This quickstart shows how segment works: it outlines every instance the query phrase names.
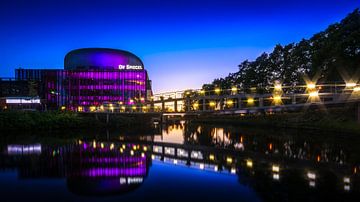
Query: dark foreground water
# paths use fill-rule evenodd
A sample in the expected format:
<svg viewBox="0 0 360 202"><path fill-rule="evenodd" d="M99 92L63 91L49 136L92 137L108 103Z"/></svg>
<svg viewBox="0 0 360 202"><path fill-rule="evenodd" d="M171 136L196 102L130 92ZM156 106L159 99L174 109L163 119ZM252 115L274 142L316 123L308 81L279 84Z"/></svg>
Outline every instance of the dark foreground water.
<svg viewBox="0 0 360 202"><path fill-rule="evenodd" d="M1 134L0 152L0 201L205 201L360 201L359 166L359 138L351 135L322 133L305 131L284 131L265 129L244 128L229 126L191 125L182 122L177 124L160 126L155 130L132 132L121 131L109 133L81 134L77 133L29 135L23 134Z"/></svg>

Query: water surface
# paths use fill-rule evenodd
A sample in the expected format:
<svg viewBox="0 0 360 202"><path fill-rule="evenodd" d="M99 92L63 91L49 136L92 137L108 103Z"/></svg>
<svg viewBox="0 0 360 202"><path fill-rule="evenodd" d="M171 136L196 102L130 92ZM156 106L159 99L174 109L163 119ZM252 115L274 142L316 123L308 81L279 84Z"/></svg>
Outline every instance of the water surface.
<svg viewBox="0 0 360 202"><path fill-rule="evenodd" d="M76 133L63 135L53 134L8 134L1 136L0 185L1 201L23 201L27 200L54 201L184 201L315 201L320 201L359 201L359 160L358 137L346 134L334 134L306 131L296 131L237 127L226 125L197 125L181 122L176 124L157 126L156 130L128 134L124 131L104 132L89 134Z"/></svg>

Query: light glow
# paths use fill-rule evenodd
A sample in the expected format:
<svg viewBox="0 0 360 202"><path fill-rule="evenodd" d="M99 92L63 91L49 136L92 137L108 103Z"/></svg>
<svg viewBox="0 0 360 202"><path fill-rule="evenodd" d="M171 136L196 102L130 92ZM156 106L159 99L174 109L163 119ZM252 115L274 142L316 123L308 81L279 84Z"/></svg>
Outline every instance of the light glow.
<svg viewBox="0 0 360 202"><path fill-rule="evenodd" d="M215 93L219 94L221 90L220 88L215 88L214 92L215 90Z"/></svg>
<svg viewBox="0 0 360 202"><path fill-rule="evenodd" d="M273 176L274 181L275 180L279 180L280 176L278 173L274 173Z"/></svg>
<svg viewBox="0 0 360 202"><path fill-rule="evenodd" d="M254 103L254 99L252 98L248 98L247 101L248 104L253 104Z"/></svg>
<svg viewBox="0 0 360 202"><path fill-rule="evenodd" d="M274 96L273 99L275 102L281 102L282 99L281 96Z"/></svg>
<svg viewBox="0 0 360 202"><path fill-rule="evenodd" d="M316 178L316 174L312 172L308 172L307 175L308 178L312 180L315 180Z"/></svg>
<svg viewBox="0 0 360 202"><path fill-rule="evenodd" d="M280 167L277 165L273 165L272 167L272 171L275 172L279 172L280 171Z"/></svg>
<svg viewBox="0 0 360 202"><path fill-rule="evenodd" d="M308 83L307 86L308 89L315 89L316 85L313 83Z"/></svg>
<svg viewBox="0 0 360 202"><path fill-rule="evenodd" d="M200 163L199 167L202 171L205 167L203 163Z"/></svg>
<svg viewBox="0 0 360 202"><path fill-rule="evenodd" d="M313 91L309 93L310 98L311 97L315 97L319 96L319 95L318 91Z"/></svg>
<svg viewBox="0 0 360 202"><path fill-rule="evenodd" d="M353 88L353 91L356 92L360 92L360 87L357 87Z"/></svg>
<svg viewBox="0 0 360 202"><path fill-rule="evenodd" d="M354 87L358 84L355 83L346 83L346 87Z"/></svg>
<svg viewBox="0 0 360 202"><path fill-rule="evenodd" d="M276 84L274 87L274 89L279 91L282 90L282 85L280 84Z"/></svg>
<svg viewBox="0 0 360 202"><path fill-rule="evenodd" d="M253 163L252 160L247 160L246 163L247 167L252 168L253 167Z"/></svg>

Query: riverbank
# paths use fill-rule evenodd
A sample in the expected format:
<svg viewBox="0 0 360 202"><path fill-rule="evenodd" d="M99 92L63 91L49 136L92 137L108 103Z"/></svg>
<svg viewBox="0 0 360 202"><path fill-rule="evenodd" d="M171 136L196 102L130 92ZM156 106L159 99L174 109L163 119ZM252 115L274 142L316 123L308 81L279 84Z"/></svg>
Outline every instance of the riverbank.
<svg viewBox="0 0 360 202"><path fill-rule="evenodd" d="M35 112L15 111L7 111L5 112L0 112L0 130L25 131L55 131L78 130L99 130L108 129L131 128L137 128L148 127L151 123L151 116L145 116L119 115L107 117L103 115L94 116L96 115L87 116L82 114L71 112L61 112L55 111L43 112L33 111Z"/></svg>
<svg viewBox="0 0 360 202"><path fill-rule="evenodd" d="M349 106L347 107L341 108L310 110L306 110L302 112L281 113L271 114L256 114L243 116L237 115L202 115L190 121L193 123L220 124L229 124L238 125L271 127L280 128L303 129L318 130L325 131L338 132L360 134L360 123L357 122L356 112L353 106Z"/></svg>

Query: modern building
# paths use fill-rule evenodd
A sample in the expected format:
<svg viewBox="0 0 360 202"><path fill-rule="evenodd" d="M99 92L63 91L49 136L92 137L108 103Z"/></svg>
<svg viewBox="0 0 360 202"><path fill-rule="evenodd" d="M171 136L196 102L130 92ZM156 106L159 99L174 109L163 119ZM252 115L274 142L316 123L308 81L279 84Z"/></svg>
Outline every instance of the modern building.
<svg viewBox="0 0 360 202"><path fill-rule="evenodd" d="M39 84L38 95L41 99L42 103L46 109L64 109L76 111L91 111L109 109L113 111L123 111L127 109L136 110L142 110L148 98L152 97L151 82L140 58L129 52L121 50L102 48L84 48L74 50L66 54L64 61L64 69L24 69L20 68L15 70L15 78L16 82L27 82L31 81ZM20 94L19 96L25 96Z"/></svg>

